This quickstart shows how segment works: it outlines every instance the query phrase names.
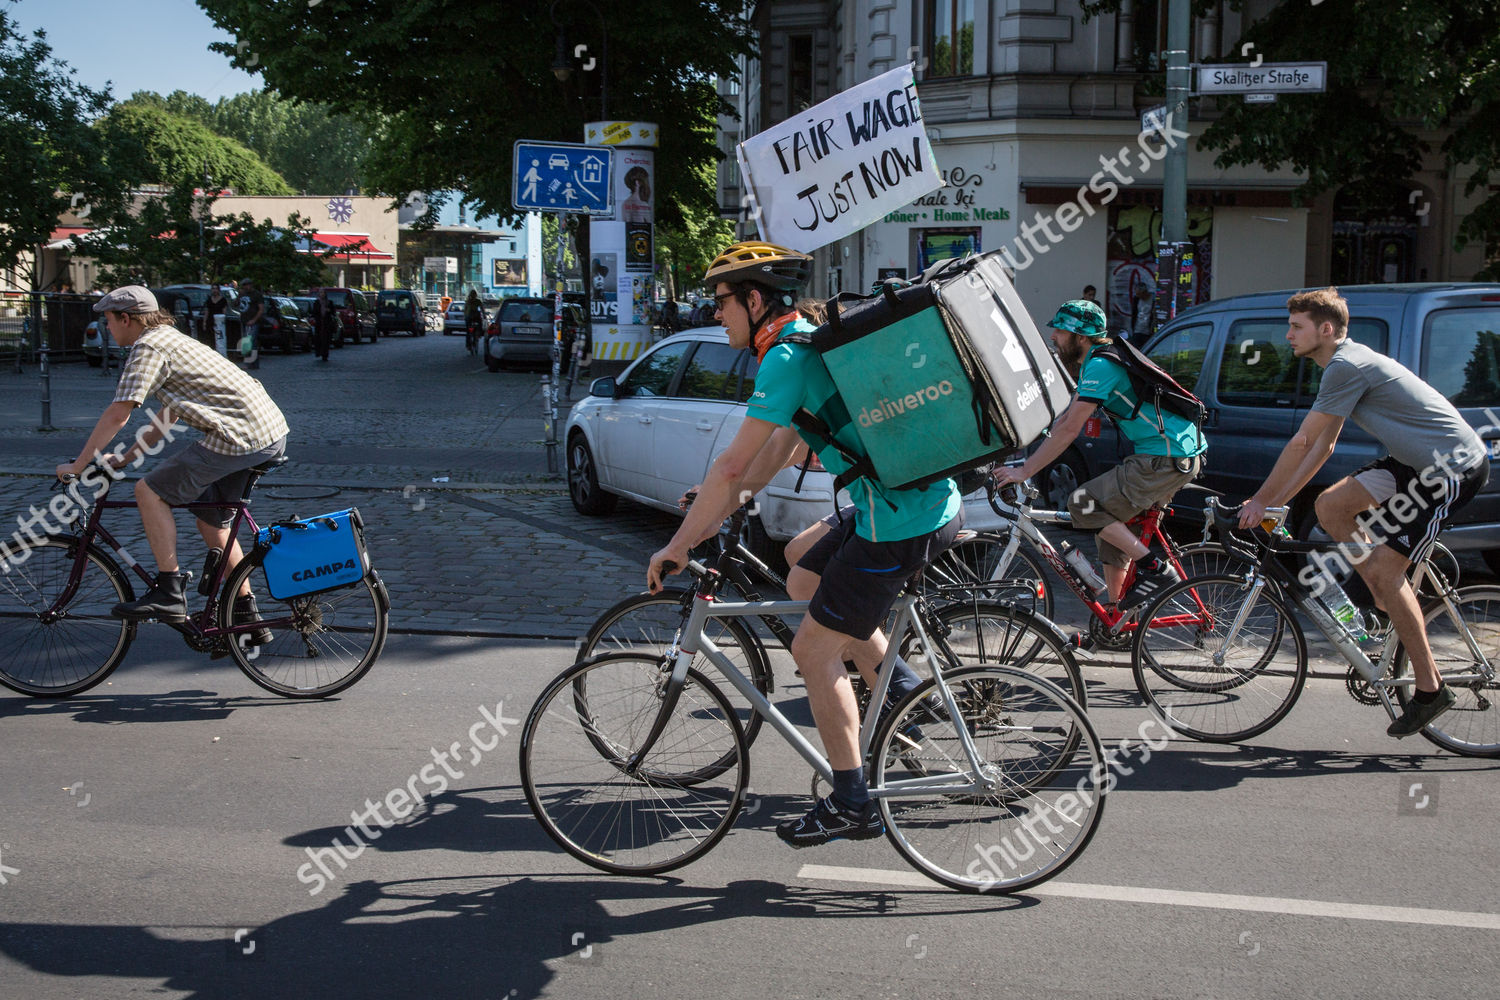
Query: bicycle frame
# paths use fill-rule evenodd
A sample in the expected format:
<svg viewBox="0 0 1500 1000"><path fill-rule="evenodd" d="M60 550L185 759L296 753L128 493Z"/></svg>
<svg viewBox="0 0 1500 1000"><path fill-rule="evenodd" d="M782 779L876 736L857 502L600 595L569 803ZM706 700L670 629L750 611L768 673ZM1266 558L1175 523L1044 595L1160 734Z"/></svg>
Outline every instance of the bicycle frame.
<svg viewBox="0 0 1500 1000"><path fill-rule="evenodd" d="M1235 640L1258 596L1269 582L1275 582L1293 606L1310 620L1350 667L1366 679L1391 718L1399 715L1389 693L1392 689L1415 685L1415 674L1399 678L1386 676L1394 661L1399 642L1388 640L1379 660L1374 662L1329 610L1295 579L1276 558L1277 554L1327 552L1338 548L1338 542L1301 542L1273 537L1269 543L1254 539L1258 558L1251 561L1246 574L1247 596L1214 656L1217 660ZM1414 592L1430 576L1441 588L1439 598L1453 621L1458 624L1471 654L1482 666L1479 672L1444 673L1444 682L1455 685L1477 682L1488 683L1494 679L1495 669L1479 646L1457 606L1456 592L1449 582L1425 559L1417 564L1410 582ZM1267 517L1280 522L1285 516L1286 508L1267 509ZM1218 505L1211 504L1206 511L1212 519ZM1245 545L1237 545L1238 555L1245 556Z"/></svg>
<svg viewBox="0 0 1500 1000"><path fill-rule="evenodd" d="M46 615L60 615L73 599L81 583L86 566L88 549L98 538L119 557L122 564L149 587L154 581L152 576L102 524L104 510L116 509L138 509L138 502L108 500L107 490L93 504L84 527L75 533L79 543L67 583ZM217 624L220 603L224 596L221 592L230 570L228 560L221 558L215 571L212 588L202 612L189 615L185 622L164 622L193 643L208 643L269 626L290 625L291 619L264 619L258 622L224 627ZM225 502L172 505L173 510L195 507L234 511L235 515L229 528L231 545L238 537L241 524L247 525L253 538L260 530L249 510L247 500ZM250 553L242 548L244 558L250 558Z"/></svg>
<svg viewBox="0 0 1500 1000"><path fill-rule="evenodd" d="M751 705L826 782L834 781L831 765L794 726L702 632L708 619L806 613L809 601L719 602L701 589L676 647L668 651L673 663L662 707L649 734L623 770L632 775L646 759L672 715L696 653L702 653ZM974 779L962 785L953 784L956 774L927 775L888 783L883 789L870 789L871 797L899 797L903 791L939 786L957 792L978 793L983 789L979 777L983 763L966 727L958 724L961 745ZM935 646L915 610L919 597L906 593L897 598L897 627L914 627L927 653L936 684L951 719L962 719L952 691L942 679L941 657L930 655ZM898 650L891 644L881 664L871 705L883 704ZM867 711L861 726L859 746L862 759L868 755L880 713Z"/></svg>

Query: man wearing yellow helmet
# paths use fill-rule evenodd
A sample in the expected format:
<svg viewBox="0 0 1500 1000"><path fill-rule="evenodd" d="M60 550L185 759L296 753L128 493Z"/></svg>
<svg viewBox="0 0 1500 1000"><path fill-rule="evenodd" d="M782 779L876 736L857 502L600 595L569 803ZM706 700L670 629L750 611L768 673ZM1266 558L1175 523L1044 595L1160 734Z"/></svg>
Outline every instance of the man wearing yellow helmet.
<svg viewBox="0 0 1500 1000"><path fill-rule="evenodd" d="M810 546L788 573L787 589L792 598L811 602L790 650L806 684L809 702L834 773L834 790L800 819L779 824L777 834L794 847L814 846L836 838L867 839L883 834L883 824L868 793L858 747L859 713L843 662L847 659L869 672L886 656L886 640L879 627L905 582L951 543L961 524L961 497L951 478L919 489L895 490L861 477L847 486L856 509ZM664 571L677 572L688 562L688 549L714 534L722 520L801 454L805 438L792 426L794 414L803 409L822 420L840 447L809 435L805 440L835 476L851 467L841 450L860 454L858 433L819 356L811 346L782 339L788 334L814 329L796 300L811 273L811 257L759 241L732 245L716 258L705 276L715 291L716 314L736 348L754 347L761 363L745 420L728 448L714 461L684 521L669 544L651 557L647 584L653 592L661 588ZM891 687L914 688L916 676L898 660Z"/></svg>

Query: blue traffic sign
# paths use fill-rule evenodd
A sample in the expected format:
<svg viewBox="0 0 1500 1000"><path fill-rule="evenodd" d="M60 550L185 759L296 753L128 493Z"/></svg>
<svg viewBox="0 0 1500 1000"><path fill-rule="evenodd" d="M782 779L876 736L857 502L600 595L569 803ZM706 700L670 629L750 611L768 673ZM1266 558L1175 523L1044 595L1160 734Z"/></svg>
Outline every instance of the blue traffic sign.
<svg viewBox="0 0 1500 1000"><path fill-rule="evenodd" d="M513 204L517 211L533 211L607 214L612 211L611 182L612 152L611 148L578 144L538 143L517 140L514 145Z"/></svg>

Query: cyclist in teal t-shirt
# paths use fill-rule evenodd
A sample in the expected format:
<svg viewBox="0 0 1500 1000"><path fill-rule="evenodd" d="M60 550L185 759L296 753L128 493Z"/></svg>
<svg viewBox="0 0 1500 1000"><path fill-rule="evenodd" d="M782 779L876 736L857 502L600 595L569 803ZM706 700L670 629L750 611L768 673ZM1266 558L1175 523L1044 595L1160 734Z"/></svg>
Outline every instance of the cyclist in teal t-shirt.
<svg viewBox="0 0 1500 1000"><path fill-rule="evenodd" d="M999 484L1016 482L1039 474L1069 447L1090 416L1101 407L1114 418L1122 435L1133 443L1135 451L1117 466L1079 487L1068 500L1073 526L1094 531L1107 585L1106 601L1126 610L1138 607L1181 577L1168 562L1150 553L1125 522L1155 504L1165 504L1198 474L1207 445L1198 427L1174 413L1161 413L1151 404L1139 401L1127 371L1114 360L1095 353L1108 340L1103 309L1087 299L1065 302L1049 323L1059 358L1078 375L1076 399L1051 428L1049 438L1018 468L998 467L994 475ZM1123 590L1125 576L1132 561L1141 561L1129 591Z"/></svg>
<svg viewBox="0 0 1500 1000"><path fill-rule="evenodd" d="M791 598L811 602L790 649L806 684L809 702L835 776L834 790L801 818L777 825L778 836L794 847L814 846L836 838L867 839L883 835L883 824L868 791L858 745L859 716L844 660L870 671L884 659L887 643L880 626L906 581L951 544L961 525L961 498L952 479L917 490L891 490L861 478L848 486L856 511L815 540L788 573L787 588ZM716 313L736 348L754 347L761 361L747 415L730 446L713 462L685 519L668 545L651 556L648 588L659 591L665 572L679 572L688 562L688 549L714 534L722 520L811 446L828 470L838 475L850 466L838 449L819 438L804 438L791 425L793 415L804 408L822 420L840 445L858 455L858 440L845 407L816 352L809 345L780 341L787 333L812 329L794 303L811 272L811 257L769 244L743 241L728 248L716 258L705 277L715 288ZM916 686L917 677L898 659L890 686L900 694Z"/></svg>

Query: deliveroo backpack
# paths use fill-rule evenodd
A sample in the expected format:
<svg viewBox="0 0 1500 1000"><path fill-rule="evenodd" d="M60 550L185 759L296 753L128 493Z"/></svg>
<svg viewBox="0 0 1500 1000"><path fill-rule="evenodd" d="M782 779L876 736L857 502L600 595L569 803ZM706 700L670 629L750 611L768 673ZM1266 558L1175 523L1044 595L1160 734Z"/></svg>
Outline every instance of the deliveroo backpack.
<svg viewBox="0 0 1500 1000"><path fill-rule="evenodd" d="M844 456L856 465L842 480L865 475L892 489L920 487L1025 447L1041 436L1070 402L1074 384L1025 310L998 256L986 255L940 261L906 288L888 282L876 296L842 294L828 303L828 323L809 333L782 338L809 343L819 353L859 435L863 456ZM816 417L802 410L795 425L820 439L832 441L831 433Z"/></svg>

